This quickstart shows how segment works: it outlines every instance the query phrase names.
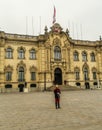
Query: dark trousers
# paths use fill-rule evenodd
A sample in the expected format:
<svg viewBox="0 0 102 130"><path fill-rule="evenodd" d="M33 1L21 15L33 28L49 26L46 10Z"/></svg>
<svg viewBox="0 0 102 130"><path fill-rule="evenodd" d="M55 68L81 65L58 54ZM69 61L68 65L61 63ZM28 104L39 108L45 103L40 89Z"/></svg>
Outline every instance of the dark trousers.
<svg viewBox="0 0 102 130"><path fill-rule="evenodd" d="M55 106L57 108L55 109L60 108L60 98L55 98Z"/></svg>

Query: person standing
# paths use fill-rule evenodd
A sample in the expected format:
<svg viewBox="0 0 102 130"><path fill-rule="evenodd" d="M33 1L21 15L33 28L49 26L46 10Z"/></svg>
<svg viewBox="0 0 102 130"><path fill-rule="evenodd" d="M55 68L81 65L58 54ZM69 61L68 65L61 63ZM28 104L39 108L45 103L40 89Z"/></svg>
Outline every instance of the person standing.
<svg viewBox="0 0 102 130"><path fill-rule="evenodd" d="M58 89L58 85L57 84L55 90L54 88L55 101L55 105L56 109L59 108L60 108L60 96L61 92L59 88Z"/></svg>

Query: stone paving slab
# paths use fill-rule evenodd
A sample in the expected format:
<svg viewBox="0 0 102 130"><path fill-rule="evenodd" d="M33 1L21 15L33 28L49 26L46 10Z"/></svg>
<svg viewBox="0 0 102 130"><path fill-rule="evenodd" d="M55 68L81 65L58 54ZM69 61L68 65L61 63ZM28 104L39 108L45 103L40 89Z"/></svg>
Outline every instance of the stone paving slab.
<svg viewBox="0 0 102 130"><path fill-rule="evenodd" d="M14 93L10 94L5 93L5 94L0 93L0 130L102 130L102 90L83 90L81 91L70 91L62 92L61 97L61 109L55 109L54 102L54 97L53 92L44 92L24 93Z"/></svg>

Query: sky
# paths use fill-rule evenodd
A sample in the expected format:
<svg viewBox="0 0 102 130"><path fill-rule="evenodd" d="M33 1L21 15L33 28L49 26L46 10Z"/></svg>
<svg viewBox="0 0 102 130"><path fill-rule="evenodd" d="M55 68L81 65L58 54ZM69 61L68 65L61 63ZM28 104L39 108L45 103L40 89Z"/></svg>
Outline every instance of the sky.
<svg viewBox="0 0 102 130"><path fill-rule="evenodd" d="M6 32L6 33L30 35L36 35L43 34L45 26L49 27L48 28L48 31L50 31L50 27L52 26L54 7L53 9L54 5L56 9L56 22L60 24L64 32L68 27L70 36L74 39L87 40L94 41L99 40L99 36L101 36L102 34L102 8L102 0L0 0L0 30Z"/></svg>

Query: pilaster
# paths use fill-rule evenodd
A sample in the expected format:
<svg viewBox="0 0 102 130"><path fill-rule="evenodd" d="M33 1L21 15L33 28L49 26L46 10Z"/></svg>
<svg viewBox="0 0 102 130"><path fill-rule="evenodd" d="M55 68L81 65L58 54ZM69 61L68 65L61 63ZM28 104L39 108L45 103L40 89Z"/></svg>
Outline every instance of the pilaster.
<svg viewBox="0 0 102 130"><path fill-rule="evenodd" d="M5 36L4 32L0 32L0 88L3 88L4 86L4 60L5 54L4 50L5 42Z"/></svg>

